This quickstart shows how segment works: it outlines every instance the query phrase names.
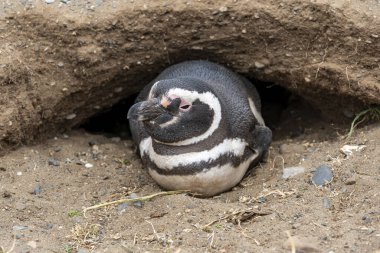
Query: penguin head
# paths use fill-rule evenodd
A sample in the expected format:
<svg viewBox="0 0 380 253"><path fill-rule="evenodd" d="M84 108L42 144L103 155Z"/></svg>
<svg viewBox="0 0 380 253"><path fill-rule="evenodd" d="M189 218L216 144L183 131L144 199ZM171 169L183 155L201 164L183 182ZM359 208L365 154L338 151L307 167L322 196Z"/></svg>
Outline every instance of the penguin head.
<svg viewBox="0 0 380 253"><path fill-rule="evenodd" d="M133 121L140 121L143 125L145 130L151 137L157 141L171 145L187 145L199 142L205 139L213 133L219 125L221 120L221 105L217 97L205 82L197 79L189 78L178 78L158 81L152 86L147 100L133 105L128 112L128 118L133 124Z"/></svg>

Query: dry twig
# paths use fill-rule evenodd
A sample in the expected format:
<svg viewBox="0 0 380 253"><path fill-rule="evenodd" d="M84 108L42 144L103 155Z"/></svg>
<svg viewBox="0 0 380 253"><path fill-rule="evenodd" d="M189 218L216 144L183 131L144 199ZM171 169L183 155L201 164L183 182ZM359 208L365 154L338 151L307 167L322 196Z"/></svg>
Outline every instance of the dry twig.
<svg viewBox="0 0 380 253"><path fill-rule="evenodd" d="M83 209L84 217L88 210L98 209L99 208L111 205L119 204L123 203L138 202L147 201L159 196L173 195L177 194L188 193L191 191L185 190L179 190L177 191L171 191L155 193L150 195L137 198L129 199L122 199L114 201L102 203L97 205L91 206Z"/></svg>

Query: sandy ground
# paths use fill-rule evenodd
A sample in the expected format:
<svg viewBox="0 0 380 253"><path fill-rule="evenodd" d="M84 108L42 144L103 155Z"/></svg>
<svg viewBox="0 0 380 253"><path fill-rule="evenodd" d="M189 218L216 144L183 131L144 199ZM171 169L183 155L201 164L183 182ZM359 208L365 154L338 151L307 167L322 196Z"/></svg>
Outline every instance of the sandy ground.
<svg viewBox="0 0 380 253"><path fill-rule="evenodd" d="M325 123L317 123L309 118L296 116L300 122L312 122L296 125L305 127L304 132L295 137L289 129L295 126L285 120L275 129L275 138L266 161L262 163L233 190L212 198L204 199L185 194L159 197L147 202L124 205L117 204L89 211L83 216L83 208L107 201L117 200L131 196L144 196L162 191L152 180L142 166L131 141L91 134L83 130L76 130L33 146L23 147L0 159L0 204L0 243L5 251L10 248L15 237L15 252L235 252L292 252L285 245L290 235L300 252L376 252L380 247L380 193L379 189L380 139L380 124L359 128L349 140L343 140L338 136L347 133L348 129ZM333 181L324 187L316 187L309 180L316 167L323 164L328 165L333 171ZM282 179L283 167L300 166L305 167L305 172L289 179ZM364 149L346 157L340 150L344 144L365 145Z"/></svg>

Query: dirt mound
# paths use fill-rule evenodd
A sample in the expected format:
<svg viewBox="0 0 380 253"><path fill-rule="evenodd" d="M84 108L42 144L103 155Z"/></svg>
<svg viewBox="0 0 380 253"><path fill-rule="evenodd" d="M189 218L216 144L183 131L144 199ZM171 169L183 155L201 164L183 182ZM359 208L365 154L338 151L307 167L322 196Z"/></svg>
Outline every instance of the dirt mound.
<svg viewBox="0 0 380 253"><path fill-rule="evenodd" d="M376 14L380 7L375 4L341 4L338 0L333 6L322 2L292 1L283 4L276 1L227 1L222 5L207 3L174 1L169 4L163 1L146 4L142 1L134 1L130 3L98 2L93 6L82 0L74 3L56 2L51 4L29 1L22 4L4 4L3 21L0 28L0 35L2 39L0 66L0 90L1 98L0 121L0 146L3 151L41 137L51 136L55 133L64 131L83 122L93 115L110 107L121 99L136 93L150 80L168 65L188 59L206 59L221 63L249 77L283 86L306 98L327 116L334 118L342 115L342 108L353 113L362 104L380 103L379 83L380 78L378 53L380 49L380 23Z"/></svg>

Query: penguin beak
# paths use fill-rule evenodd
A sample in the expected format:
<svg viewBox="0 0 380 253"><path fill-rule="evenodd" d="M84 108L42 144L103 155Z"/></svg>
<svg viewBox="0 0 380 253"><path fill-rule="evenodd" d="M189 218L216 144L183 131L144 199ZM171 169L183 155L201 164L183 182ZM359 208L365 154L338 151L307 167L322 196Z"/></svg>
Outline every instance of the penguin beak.
<svg viewBox="0 0 380 253"><path fill-rule="evenodd" d="M152 99L134 104L129 110L128 113L127 118L130 119L141 121L147 121L155 119L166 112L165 108L162 106L159 99L155 98L156 99Z"/></svg>
<svg viewBox="0 0 380 253"><path fill-rule="evenodd" d="M178 114L179 108L181 102L180 98L171 99L163 96L161 100L157 98L152 99L134 104L129 110L126 118L141 121L148 121L153 120L163 114L168 113L173 116Z"/></svg>

